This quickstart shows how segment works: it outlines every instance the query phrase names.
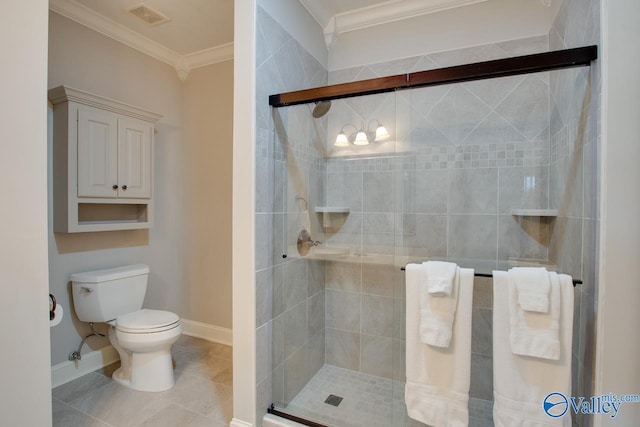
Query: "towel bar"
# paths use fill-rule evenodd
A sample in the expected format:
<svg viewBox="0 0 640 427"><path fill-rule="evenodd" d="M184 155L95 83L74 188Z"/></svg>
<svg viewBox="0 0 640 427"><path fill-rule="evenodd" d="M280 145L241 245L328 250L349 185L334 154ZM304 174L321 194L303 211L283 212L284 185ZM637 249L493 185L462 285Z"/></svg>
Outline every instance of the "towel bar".
<svg viewBox="0 0 640 427"><path fill-rule="evenodd" d="M474 272L474 276L477 277L486 277L491 278L494 276L490 273L484 273ZM579 279L573 279L572 281L574 286L575 288L575 286L583 283L583 281ZM401 267L401 270L404 271L407 269L405 267Z"/></svg>

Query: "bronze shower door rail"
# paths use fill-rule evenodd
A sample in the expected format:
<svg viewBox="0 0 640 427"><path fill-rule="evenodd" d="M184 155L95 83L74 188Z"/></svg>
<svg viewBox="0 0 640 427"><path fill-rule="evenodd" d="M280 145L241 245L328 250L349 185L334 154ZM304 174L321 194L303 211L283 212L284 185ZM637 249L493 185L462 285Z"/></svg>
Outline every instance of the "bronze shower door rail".
<svg viewBox="0 0 640 427"><path fill-rule="evenodd" d="M598 49L596 45L528 55L423 71L320 87L278 94L269 96L269 105L276 108L287 106L389 92L400 90L456 83L548 71L583 66L589 66L592 61L598 59Z"/></svg>

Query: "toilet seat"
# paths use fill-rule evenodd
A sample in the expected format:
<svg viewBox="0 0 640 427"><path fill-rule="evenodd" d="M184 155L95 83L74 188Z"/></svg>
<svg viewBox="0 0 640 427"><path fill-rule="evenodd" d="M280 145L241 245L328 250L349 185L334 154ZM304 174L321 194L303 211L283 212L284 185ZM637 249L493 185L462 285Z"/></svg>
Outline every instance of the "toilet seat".
<svg viewBox="0 0 640 427"><path fill-rule="evenodd" d="M138 311L121 316L116 319L116 330L123 333L144 334L164 332L180 326L180 318L174 313L168 311L143 309Z"/></svg>

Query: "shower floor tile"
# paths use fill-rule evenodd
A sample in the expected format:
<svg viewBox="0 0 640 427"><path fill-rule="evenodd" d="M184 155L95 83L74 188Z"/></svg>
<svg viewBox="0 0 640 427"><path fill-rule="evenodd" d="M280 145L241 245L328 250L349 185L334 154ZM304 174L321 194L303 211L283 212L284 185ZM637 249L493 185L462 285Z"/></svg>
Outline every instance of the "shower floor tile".
<svg viewBox="0 0 640 427"><path fill-rule="evenodd" d="M394 388L404 388L404 384L390 380L325 364L289 404L284 411L309 419L333 426L348 427L388 427L394 425L402 425L393 423L393 407L402 403L397 396L394 402ZM339 405L333 406L324 402L330 394L344 398Z"/></svg>
<svg viewBox="0 0 640 427"><path fill-rule="evenodd" d="M324 365L283 411L313 421L335 427L424 427L424 424L411 419L407 416L406 407L404 403L404 383L328 365ZM470 398L470 427L492 427L492 402ZM344 398L339 405L334 406L324 402L330 394Z"/></svg>

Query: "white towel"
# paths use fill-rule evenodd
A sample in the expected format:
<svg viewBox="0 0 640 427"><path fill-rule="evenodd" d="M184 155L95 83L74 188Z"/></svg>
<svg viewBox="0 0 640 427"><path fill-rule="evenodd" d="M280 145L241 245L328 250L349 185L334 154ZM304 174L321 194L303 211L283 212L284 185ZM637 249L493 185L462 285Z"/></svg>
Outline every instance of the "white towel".
<svg viewBox="0 0 640 427"><path fill-rule="evenodd" d="M560 286L558 276L555 272L546 272L550 282L550 308L548 314L523 310L518 303L519 289L514 280L514 274L508 273L509 283L506 290L509 295L509 310L511 318L510 341L512 352L517 355L536 357L553 360L558 360L560 356L560 338L559 334L561 309Z"/></svg>
<svg viewBox="0 0 640 427"><path fill-rule="evenodd" d="M545 313L549 312L549 299L550 285L549 272L543 267L514 267L508 271L517 287L518 293L518 302L523 310Z"/></svg>
<svg viewBox="0 0 640 427"><path fill-rule="evenodd" d="M558 360L552 360L514 355L508 345L510 329L509 293L507 289L510 279L506 272L494 271L493 345L494 389L494 422L496 427L527 427L558 426L567 427L571 426L571 407L562 417L552 418L543 411L543 402L548 393L559 392L569 397L571 392L571 358L573 315L573 289L571 276L559 275L560 301L560 356Z"/></svg>
<svg viewBox="0 0 640 427"><path fill-rule="evenodd" d="M454 272L452 283L450 295L439 294L442 296L438 296L429 292L428 285L429 280L428 276L430 270L424 262L422 266L418 266L421 270L419 274L420 330L421 342L438 347L448 348L451 340L454 319L458 301L458 291L460 275L456 274L460 269L456 266Z"/></svg>
<svg viewBox="0 0 640 427"><path fill-rule="evenodd" d="M438 261L429 261L422 264L426 269L427 277L426 275L428 293L434 296L449 296L452 291L454 278L457 270L457 264L448 262Z"/></svg>
<svg viewBox="0 0 640 427"><path fill-rule="evenodd" d="M449 348L440 348L423 344L420 339L420 289L423 269L421 265L409 264L406 268L406 374L405 401L409 417L429 425L441 427L468 427L468 403L470 380L472 302L473 296L473 269L458 269L457 273L459 286L456 317L453 326L453 335Z"/></svg>

